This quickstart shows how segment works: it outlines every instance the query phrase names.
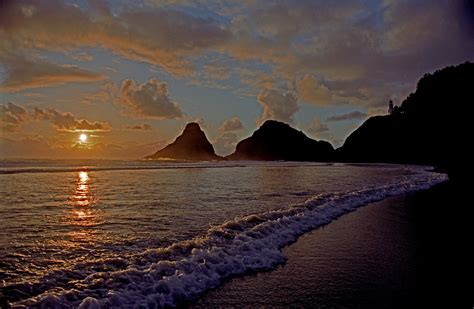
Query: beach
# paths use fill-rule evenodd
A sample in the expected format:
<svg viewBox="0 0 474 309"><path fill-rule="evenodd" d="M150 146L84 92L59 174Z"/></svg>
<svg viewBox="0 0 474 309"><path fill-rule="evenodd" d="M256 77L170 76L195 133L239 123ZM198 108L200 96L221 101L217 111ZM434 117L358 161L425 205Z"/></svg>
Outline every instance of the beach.
<svg viewBox="0 0 474 309"><path fill-rule="evenodd" d="M459 189L447 182L427 190L390 198L364 206L333 221L327 225L302 236L296 242L282 250L287 260L285 264L272 271L259 273L233 279L207 294L190 306L194 308L229 307L358 308L395 308L413 305L426 307L445 305L453 308L470 307L473 302L472 285L468 284L472 275L471 258L466 247L470 237L465 224L469 217L460 218L446 209L450 207L460 209ZM456 221L448 221L456 216Z"/></svg>

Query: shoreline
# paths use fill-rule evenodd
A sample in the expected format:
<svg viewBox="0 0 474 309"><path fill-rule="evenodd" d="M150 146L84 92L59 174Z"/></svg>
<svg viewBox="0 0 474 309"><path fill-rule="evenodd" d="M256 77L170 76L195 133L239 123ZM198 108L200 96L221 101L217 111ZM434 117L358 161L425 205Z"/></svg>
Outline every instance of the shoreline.
<svg viewBox="0 0 474 309"><path fill-rule="evenodd" d="M469 305L473 305L472 288L463 284L471 279L472 268L468 245L471 237L465 233L467 215L453 222L445 222L453 213L446 215L446 204L459 203L462 192L450 180L429 189L401 196L391 197L381 201L369 204L343 216L327 225L303 235L294 243L282 250L288 261L274 270L237 277L208 292L188 306L192 308L219 307L248 307L257 306L280 307L400 307L411 305Z"/></svg>

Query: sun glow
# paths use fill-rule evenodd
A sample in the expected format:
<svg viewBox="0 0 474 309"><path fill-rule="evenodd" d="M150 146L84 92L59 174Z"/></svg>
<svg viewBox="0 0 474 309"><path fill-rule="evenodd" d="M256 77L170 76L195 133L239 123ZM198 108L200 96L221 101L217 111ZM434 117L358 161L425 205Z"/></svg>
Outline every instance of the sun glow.
<svg viewBox="0 0 474 309"><path fill-rule="evenodd" d="M88 137L87 136L87 135L83 133L84 134L80 134L79 139L81 142L86 142Z"/></svg>

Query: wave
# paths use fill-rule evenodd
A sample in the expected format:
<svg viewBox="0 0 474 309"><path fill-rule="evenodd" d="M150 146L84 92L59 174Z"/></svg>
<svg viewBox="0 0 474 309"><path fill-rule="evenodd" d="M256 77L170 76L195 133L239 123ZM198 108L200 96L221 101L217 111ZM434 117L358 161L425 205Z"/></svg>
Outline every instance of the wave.
<svg viewBox="0 0 474 309"><path fill-rule="evenodd" d="M85 165L81 166L62 166L30 167L0 168L0 175L32 173L54 173L75 172L88 171L86 172L105 171L149 170L174 169L209 168L221 168L244 167L252 166L271 167L276 166L280 167L309 166L329 166L333 163L295 162L279 162L267 161L269 162L251 161L207 162L181 162L171 161L174 163L158 162L148 165L140 163L144 161L138 161L139 163L134 165L129 165L93 166L89 166Z"/></svg>
<svg viewBox="0 0 474 309"><path fill-rule="evenodd" d="M14 306L99 308L106 307L161 307L176 306L196 298L204 292L216 287L228 278L246 273L272 269L285 261L281 248L295 242L298 237L307 232L327 224L335 219L364 205L390 197L428 188L447 179L446 175L426 172L420 172L401 182L389 185L368 187L361 190L340 193L324 194L312 197L303 203L292 205L286 208L240 217L209 229L205 235L186 241L176 243L166 248L151 249L130 255L81 263L70 269L55 270L38 282L4 287L4 293L20 293Z"/></svg>

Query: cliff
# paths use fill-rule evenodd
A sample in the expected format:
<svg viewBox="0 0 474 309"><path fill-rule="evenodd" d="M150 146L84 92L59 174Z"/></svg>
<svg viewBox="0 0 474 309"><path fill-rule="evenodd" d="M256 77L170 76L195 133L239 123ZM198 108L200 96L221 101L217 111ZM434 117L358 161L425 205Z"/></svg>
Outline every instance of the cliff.
<svg viewBox="0 0 474 309"><path fill-rule="evenodd" d="M472 88L474 84L474 64L468 62L454 67L447 67L432 74L427 74L419 80L416 90L405 99L399 108L395 108L391 115L371 117L366 121L347 138L343 146L337 150L338 159L344 161L406 163L435 165L450 172L450 176L461 172L463 164L468 164L469 152L467 145L472 137L472 127L470 123L472 115L474 96Z"/></svg>

